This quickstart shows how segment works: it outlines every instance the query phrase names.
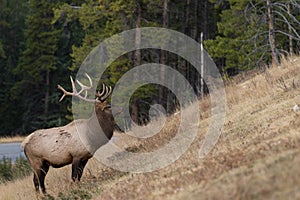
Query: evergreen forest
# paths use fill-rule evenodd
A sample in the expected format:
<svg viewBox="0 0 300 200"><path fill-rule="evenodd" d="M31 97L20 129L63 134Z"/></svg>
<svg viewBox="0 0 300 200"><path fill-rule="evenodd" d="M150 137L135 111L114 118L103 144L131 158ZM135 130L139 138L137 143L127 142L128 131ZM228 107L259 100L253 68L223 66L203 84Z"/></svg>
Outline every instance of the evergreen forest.
<svg viewBox="0 0 300 200"><path fill-rule="evenodd" d="M144 27L162 27L178 31L187 35L198 42L203 41L204 47L217 65L225 80L245 71L266 66L279 65L282 57L292 55L298 55L300 50L300 0L294 0L122 0L0 0L0 136L17 135L25 135L37 129L64 125L72 120L71 97L59 102L62 92L57 89L57 84L63 85L66 89L71 90L69 75L74 77L81 64L94 47L106 38L126 30ZM201 96L201 85L200 76L193 66L182 58L169 52L161 50L142 50L136 52L128 53L117 59L109 68L100 80L113 87L123 74L134 67L146 63L154 62L170 66L180 72L192 85L197 95ZM149 119L149 107L154 104L160 104L171 114L177 107L174 95L164 87L157 85L141 87L135 93L131 99L130 109L132 120L139 124L146 124Z"/></svg>

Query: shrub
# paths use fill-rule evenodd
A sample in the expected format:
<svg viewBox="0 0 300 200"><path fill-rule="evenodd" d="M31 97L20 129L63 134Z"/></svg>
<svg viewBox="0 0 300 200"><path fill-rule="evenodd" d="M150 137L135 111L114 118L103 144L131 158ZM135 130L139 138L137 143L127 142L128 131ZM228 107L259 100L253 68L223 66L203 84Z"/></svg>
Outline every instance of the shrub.
<svg viewBox="0 0 300 200"><path fill-rule="evenodd" d="M15 179L25 177L29 175L32 171L31 167L28 161L24 158L20 156L20 157L16 159L15 163L13 165L13 179Z"/></svg>
<svg viewBox="0 0 300 200"><path fill-rule="evenodd" d="M12 180L13 176L12 167L12 161L11 159L4 156L0 162L0 180L1 182L6 181Z"/></svg>
<svg viewBox="0 0 300 200"><path fill-rule="evenodd" d="M92 195L88 192L83 190L77 189L79 190L72 190L66 193L59 192L57 198L54 197L54 196L47 194L41 198L43 199L41 200L88 200L92 199Z"/></svg>
<svg viewBox="0 0 300 200"><path fill-rule="evenodd" d="M20 156L19 159L18 157L14 163L11 158L3 157L0 161L0 182L10 181L13 180L27 176L31 173L31 169L30 165L26 159Z"/></svg>

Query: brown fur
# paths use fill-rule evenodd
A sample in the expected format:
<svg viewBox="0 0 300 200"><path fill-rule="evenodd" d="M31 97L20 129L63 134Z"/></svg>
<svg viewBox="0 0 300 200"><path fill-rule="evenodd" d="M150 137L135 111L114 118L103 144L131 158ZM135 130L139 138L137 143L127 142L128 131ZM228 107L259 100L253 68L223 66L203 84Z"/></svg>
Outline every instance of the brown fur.
<svg viewBox="0 0 300 200"><path fill-rule="evenodd" d="M95 105L95 114L89 119L84 119L76 120L64 126L47 129L38 130L26 137L22 144L25 154L31 165L34 171L34 177L33 179L36 190L39 191L39 187L41 187L43 193L46 193L44 182L45 177L48 171L50 166L57 168L70 164L72 164L72 181L76 180L80 181L84 168L87 162L98 148L107 143L113 134L114 126L116 125L110 108L106 100L103 102L97 102ZM98 126L100 123L101 129Z"/></svg>

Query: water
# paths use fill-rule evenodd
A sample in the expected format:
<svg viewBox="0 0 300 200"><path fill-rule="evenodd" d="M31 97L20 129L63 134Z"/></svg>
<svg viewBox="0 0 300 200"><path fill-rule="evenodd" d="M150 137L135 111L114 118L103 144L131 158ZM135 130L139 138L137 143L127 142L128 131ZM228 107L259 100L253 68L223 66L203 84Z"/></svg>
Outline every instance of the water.
<svg viewBox="0 0 300 200"><path fill-rule="evenodd" d="M5 156L6 158L10 158L13 162L14 161L21 156L25 158L25 156L22 146L21 148L21 143L0 143L0 160Z"/></svg>

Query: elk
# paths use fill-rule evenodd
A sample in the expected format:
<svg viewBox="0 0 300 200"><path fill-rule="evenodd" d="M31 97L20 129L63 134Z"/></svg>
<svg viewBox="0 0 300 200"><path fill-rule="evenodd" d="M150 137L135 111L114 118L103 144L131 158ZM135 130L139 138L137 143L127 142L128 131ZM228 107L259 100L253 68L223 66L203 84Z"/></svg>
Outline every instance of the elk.
<svg viewBox="0 0 300 200"><path fill-rule="evenodd" d="M95 113L88 119L81 119L75 120L64 126L38 130L35 131L25 138L22 144L25 154L34 172L33 180L36 191L39 192L39 186L44 194L46 192L45 183L44 185L45 178L50 166L57 168L72 164L72 173L71 177L73 181L77 180L80 181L84 168L88 161L96 150L106 143L112 138L114 129L117 127L112 114L111 108L107 100L113 90L102 83L102 91L95 94L96 99L87 99L87 91L91 90L93 86L91 78L86 74L91 86L87 86L76 80L77 84L82 88L78 93L75 84L71 76L72 92L66 91L62 86L58 85L58 88L64 93L60 100L61 102L65 96L73 96L85 101L95 103ZM87 142L84 143L85 137ZM85 92L84 96L81 94Z"/></svg>

